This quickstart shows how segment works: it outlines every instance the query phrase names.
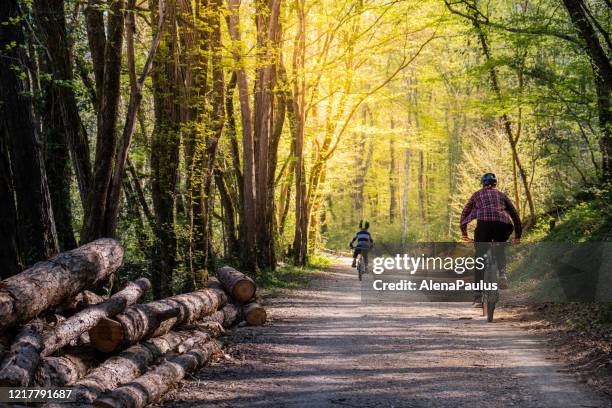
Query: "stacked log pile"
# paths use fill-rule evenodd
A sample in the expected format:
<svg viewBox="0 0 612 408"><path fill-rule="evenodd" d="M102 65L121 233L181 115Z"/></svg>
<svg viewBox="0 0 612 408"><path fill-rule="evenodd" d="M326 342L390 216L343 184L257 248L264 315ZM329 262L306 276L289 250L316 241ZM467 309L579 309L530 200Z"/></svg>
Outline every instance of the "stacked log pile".
<svg viewBox="0 0 612 408"><path fill-rule="evenodd" d="M151 287L149 280L142 277L130 282L110 297L104 297L94 292L117 272L123 261L123 247L114 239L100 239L35 265L19 274L0 282L0 326L2 345L0 349L0 386L72 387L79 403L103 407L143 407L156 401L187 374L202 367L208 362L223 355L220 343L215 339L236 323L259 325L266 321L266 311L255 302L256 285L253 280L235 269L225 266L217 271L217 280L212 279L204 289L146 303L137 303Z"/></svg>

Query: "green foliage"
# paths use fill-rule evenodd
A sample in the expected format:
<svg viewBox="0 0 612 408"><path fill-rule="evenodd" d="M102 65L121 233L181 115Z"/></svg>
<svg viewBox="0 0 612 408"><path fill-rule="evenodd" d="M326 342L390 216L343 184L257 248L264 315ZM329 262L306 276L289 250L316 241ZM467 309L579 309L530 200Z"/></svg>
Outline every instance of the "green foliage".
<svg viewBox="0 0 612 408"><path fill-rule="evenodd" d="M606 241L612 239L612 195L609 188L597 188L593 187L586 191L592 198L587 201L581 201L571 207L559 215L555 227L541 238L546 241L573 242ZM547 219L543 219L540 225L545 223ZM553 218L550 216L546 218L550 221Z"/></svg>

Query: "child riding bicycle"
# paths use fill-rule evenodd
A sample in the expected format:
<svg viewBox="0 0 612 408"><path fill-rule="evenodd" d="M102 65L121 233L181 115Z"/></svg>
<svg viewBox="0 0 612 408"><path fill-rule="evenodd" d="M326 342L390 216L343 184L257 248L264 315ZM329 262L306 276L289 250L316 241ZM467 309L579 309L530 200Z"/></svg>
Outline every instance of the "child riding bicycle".
<svg viewBox="0 0 612 408"><path fill-rule="evenodd" d="M369 250L373 247L374 242L369 232L368 233L369 226L369 222L366 220L361 220L359 224L359 230L356 234L352 240L349 245L351 249L354 249L352 267L356 267L357 256L361 253L366 266L368 261L367 255ZM357 245L354 245L356 241Z"/></svg>

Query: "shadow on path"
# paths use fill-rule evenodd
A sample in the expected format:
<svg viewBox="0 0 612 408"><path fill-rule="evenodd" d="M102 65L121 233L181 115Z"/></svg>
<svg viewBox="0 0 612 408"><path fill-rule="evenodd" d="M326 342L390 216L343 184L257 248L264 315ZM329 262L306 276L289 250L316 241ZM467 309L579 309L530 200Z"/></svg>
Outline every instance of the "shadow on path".
<svg viewBox="0 0 612 408"><path fill-rule="evenodd" d="M546 345L543 340L503 322L487 324L478 311L463 303L415 303L393 306L365 306L361 304L359 283L346 258L340 258L338 266L312 280L307 289L288 292L267 301L269 321L265 326L236 328L225 339L235 359L204 368L167 396L163 407L343 407L436 407L479 406L558 407L608 407L610 403L584 389L573 376L564 372L563 365L546 354Z"/></svg>

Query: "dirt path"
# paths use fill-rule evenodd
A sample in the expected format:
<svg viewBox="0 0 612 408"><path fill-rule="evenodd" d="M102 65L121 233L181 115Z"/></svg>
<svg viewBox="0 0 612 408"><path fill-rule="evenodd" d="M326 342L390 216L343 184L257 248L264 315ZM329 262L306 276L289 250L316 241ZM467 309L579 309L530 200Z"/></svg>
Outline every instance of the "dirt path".
<svg viewBox="0 0 612 408"><path fill-rule="evenodd" d="M270 323L263 327L246 327L235 329L226 339L234 359L204 369L167 396L164 407L202 406L229 407L470 407L493 406L542 407L609 407L610 402L590 393L552 357L547 354L544 340L503 322L487 324L477 311L462 303L416 303L398 307L363 306L360 301L359 284L346 259L340 260L342 264L313 280L307 289L291 292L267 300Z"/></svg>

